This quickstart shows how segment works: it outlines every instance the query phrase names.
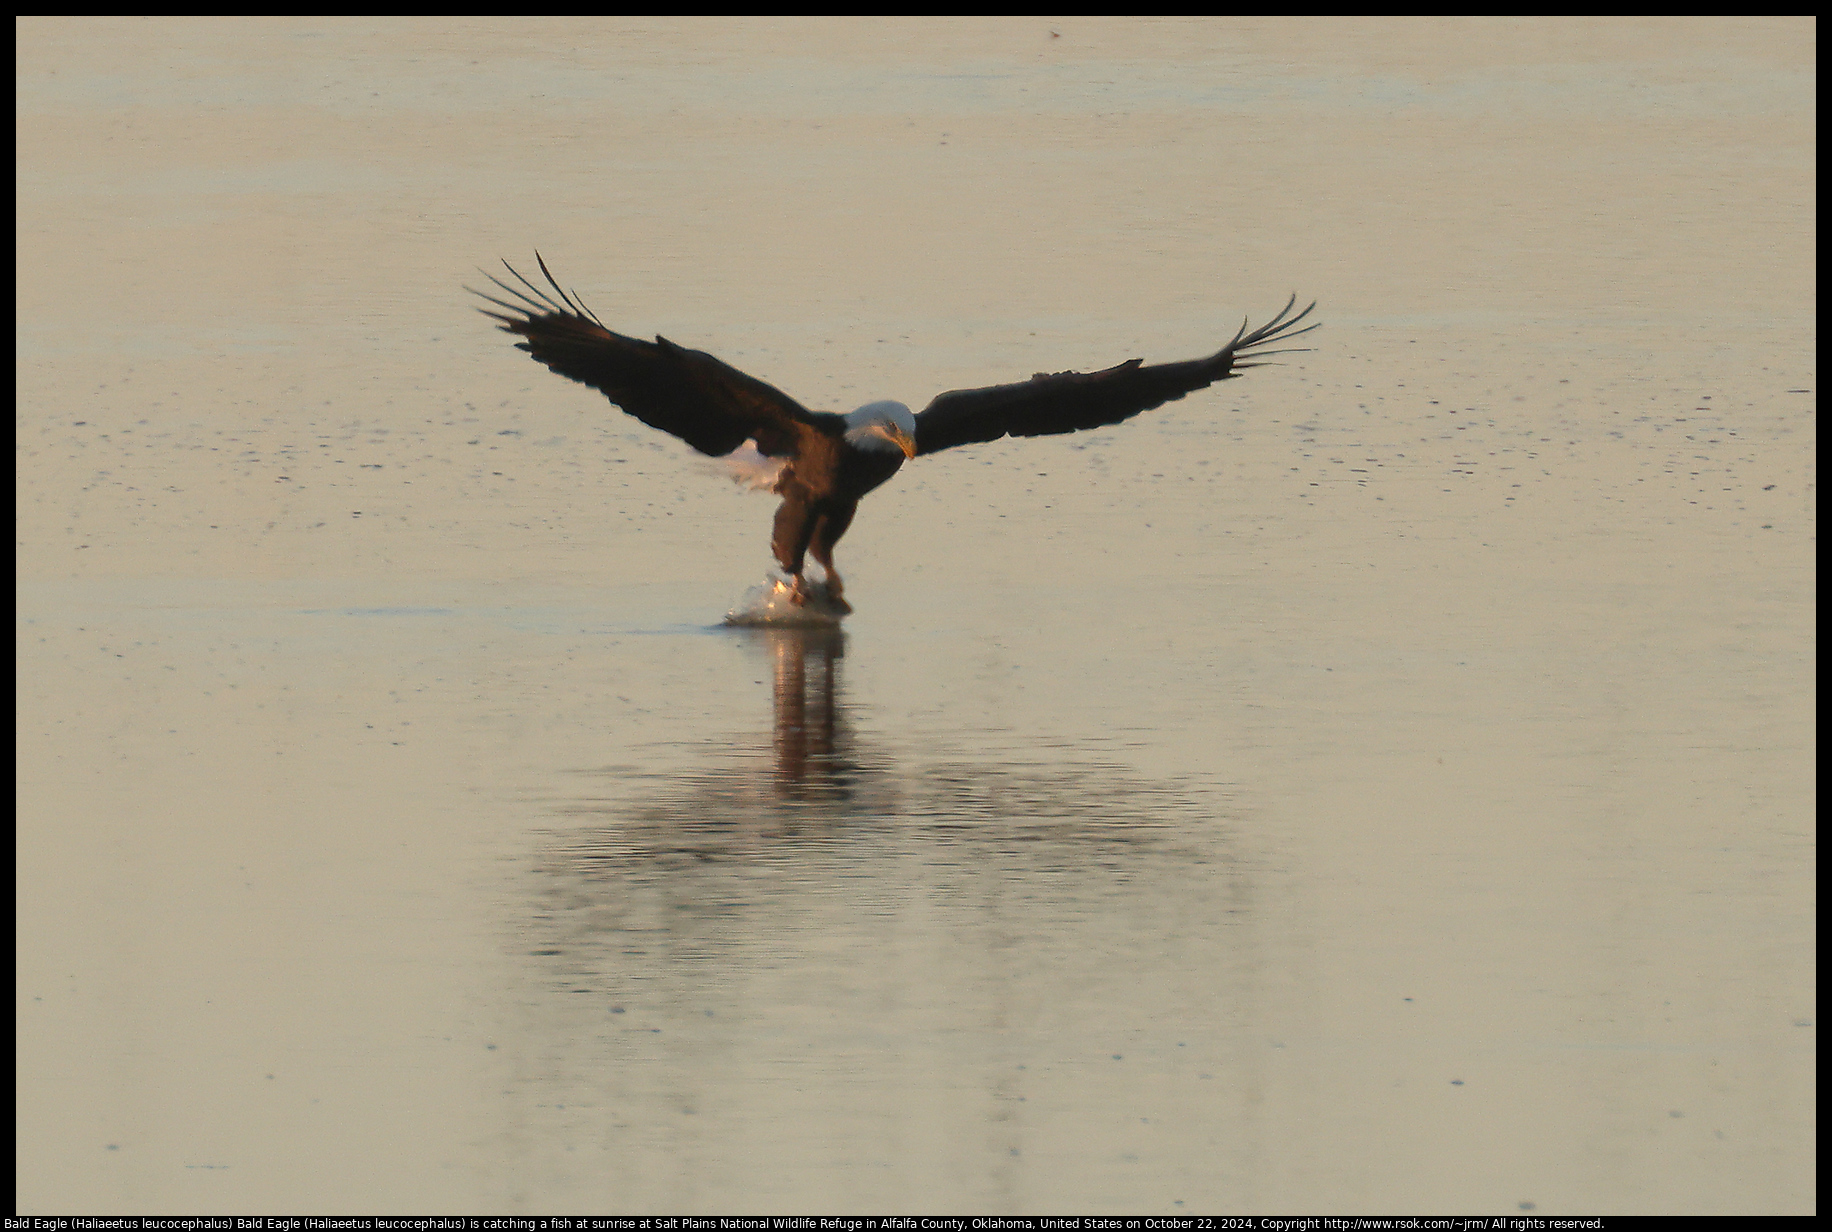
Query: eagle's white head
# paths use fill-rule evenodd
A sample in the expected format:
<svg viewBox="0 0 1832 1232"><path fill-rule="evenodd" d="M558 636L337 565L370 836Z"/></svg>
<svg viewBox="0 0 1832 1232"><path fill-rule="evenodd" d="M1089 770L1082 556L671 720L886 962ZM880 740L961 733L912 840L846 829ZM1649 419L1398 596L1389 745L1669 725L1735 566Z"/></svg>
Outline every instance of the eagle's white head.
<svg viewBox="0 0 1832 1232"><path fill-rule="evenodd" d="M845 439L849 445L862 450L902 452L906 458L914 458L917 452L916 435L917 427L915 418L907 406L895 401L879 401L862 406L844 417L847 424Z"/></svg>

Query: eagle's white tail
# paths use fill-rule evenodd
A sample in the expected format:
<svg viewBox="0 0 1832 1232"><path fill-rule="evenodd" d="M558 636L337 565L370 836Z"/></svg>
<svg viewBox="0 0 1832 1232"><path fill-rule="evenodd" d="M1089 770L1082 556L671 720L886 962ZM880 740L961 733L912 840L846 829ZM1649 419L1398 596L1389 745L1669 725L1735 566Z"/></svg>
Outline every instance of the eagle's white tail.
<svg viewBox="0 0 1832 1232"><path fill-rule="evenodd" d="M757 449L754 440L747 440L744 445L721 459L735 484L756 490L773 491L787 462L786 458L771 457L763 454Z"/></svg>

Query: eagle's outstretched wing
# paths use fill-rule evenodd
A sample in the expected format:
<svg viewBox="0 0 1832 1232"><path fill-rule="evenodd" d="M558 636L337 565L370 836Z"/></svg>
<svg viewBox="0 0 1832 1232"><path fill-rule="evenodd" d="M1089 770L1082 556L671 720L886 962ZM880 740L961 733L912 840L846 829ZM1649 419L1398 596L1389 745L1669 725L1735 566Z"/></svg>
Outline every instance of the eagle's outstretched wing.
<svg viewBox="0 0 1832 1232"><path fill-rule="evenodd" d="M486 273L492 282L519 303L470 288L472 293L508 312L479 309L525 340L516 345L559 374L599 390L615 404L644 423L682 439L701 453L722 457L752 439L763 453L774 456L792 456L807 432L836 433L844 428L840 417L811 412L780 391L703 352L685 349L659 336L651 343L609 331L578 299L561 288L537 253L537 262L552 291L537 286L504 262L520 289Z"/></svg>
<svg viewBox="0 0 1832 1232"><path fill-rule="evenodd" d="M1258 349L1308 333L1316 324L1294 329L1315 308L1315 303L1292 316L1296 295L1274 319L1250 333L1246 323L1226 347L1205 359L1145 366L1138 358L1095 373L1038 374L1028 381L977 389L949 391L938 396L916 417L918 454L1004 437L1059 434L1117 423L1265 362L1267 356L1308 348Z"/></svg>

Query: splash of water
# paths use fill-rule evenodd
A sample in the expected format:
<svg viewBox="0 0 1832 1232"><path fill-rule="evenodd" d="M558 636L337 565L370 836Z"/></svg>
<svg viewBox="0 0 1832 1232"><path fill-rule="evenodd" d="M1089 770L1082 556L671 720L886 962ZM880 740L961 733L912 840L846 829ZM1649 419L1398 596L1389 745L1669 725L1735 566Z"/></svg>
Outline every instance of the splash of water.
<svg viewBox="0 0 1832 1232"><path fill-rule="evenodd" d="M809 626L836 627L846 612L832 602L826 583L809 579L806 586L806 603L798 606L790 601L791 584L778 575L770 575L760 584L751 588L725 618L724 623L729 626Z"/></svg>

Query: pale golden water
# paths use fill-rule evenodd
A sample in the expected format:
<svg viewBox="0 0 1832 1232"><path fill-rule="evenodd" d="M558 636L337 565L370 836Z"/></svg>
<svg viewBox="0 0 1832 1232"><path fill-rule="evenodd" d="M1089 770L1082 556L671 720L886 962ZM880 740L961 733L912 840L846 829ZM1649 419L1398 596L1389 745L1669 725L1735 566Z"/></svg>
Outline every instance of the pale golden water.
<svg viewBox="0 0 1832 1232"><path fill-rule="evenodd" d="M1401 21L22 21L18 53L18 1209L24 1212L1806 1212L1814 1209L1814 24L1809 21ZM1295 291L1322 301L1315 350L1098 434L966 448L916 462L869 500L839 554L857 610L840 638L715 628L764 570L771 505L512 349L466 302L476 266L540 250L608 323L704 347L823 409L1209 348Z"/></svg>

